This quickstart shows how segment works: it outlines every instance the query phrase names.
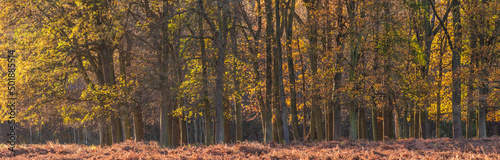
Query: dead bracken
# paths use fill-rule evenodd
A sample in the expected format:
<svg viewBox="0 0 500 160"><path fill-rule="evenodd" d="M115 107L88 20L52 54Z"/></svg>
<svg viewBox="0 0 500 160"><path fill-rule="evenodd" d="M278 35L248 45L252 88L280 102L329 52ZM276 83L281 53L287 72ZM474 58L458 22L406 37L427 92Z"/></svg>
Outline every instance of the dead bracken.
<svg viewBox="0 0 500 160"><path fill-rule="evenodd" d="M129 140L125 142L102 148L97 146L89 146L73 144L62 144L50 143L41 145L37 144L29 145L20 145L16 147L17 151L17 155L13 156L5 145L0 150L0 159L116 159L128 159L132 160L137 159L444 159L454 158L463 159L500 159L500 137L492 137L487 139L465 139L455 140L447 138L433 139L407 139L388 142L356 141L345 140L324 142L316 142L310 143L294 142L287 144L278 144L266 145L255 142L244 142L233 144L221 144L209 146L183 146L175 148L160 148L155 142L137 143Z"/></svg>

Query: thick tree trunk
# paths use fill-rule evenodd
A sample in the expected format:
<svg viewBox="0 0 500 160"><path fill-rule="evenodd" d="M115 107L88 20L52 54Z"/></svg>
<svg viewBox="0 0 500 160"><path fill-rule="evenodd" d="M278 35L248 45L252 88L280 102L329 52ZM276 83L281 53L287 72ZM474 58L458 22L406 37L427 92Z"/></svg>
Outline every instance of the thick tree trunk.
<svg viewBox="0 0 500 160"><path fill-rule="evenodd" d="M133 113L134 131L134 140L135 142L139 142L143 140L144 138L144 129L142 115L142 111L139 105L138 104L135 104L134 108L133 106Z"/></svg>
<svg viewBox="0 0 500 160"><path fill-rule="evenodd" d="M393 105L391 104L392 102L392 98L388 98L389 104L388 106L384 107L383 112L383 119L384 133L383 131L384 139L382 140L386 141L387 139L385 138L393 139L394 137L394 125L393 127L394 122L392 117L393 115L393 108L392 110Z"/></svg>
<svg viewBox="0 0 500 160"><path fill-rule="evenodd" d="M421 138L427 138L428 136L429 131L428 118L427 103L429 102L424 102L424 104L421 109L420 111L420 113L421 111L419 120L421 132L420 133Z"/></svg>
<svg viewBox="0 0 500 160"><path fill-rule="evenodd" d="M430 77L428 76L429 72L430 58L432 42L434 36L432 33L431 23L429 19L429 14L426 14L422 17L424 18L423 23L424 23L423 28L424 26L424 44L425 60L427 63L426 62L424 66L422 66L422 77L425 81L426 84L430 85L431 81ZM431 96L426 94L424 98L424 104L423 104L420 116L420 121L421 134L422 138L428 138L430 134L428 115L428 109L426 109L430 106L430 102ZM429 5L427 0L423 0L423 6L426 12L426 13L430 13L429 10Z"/></svg>
<svg viewBox="0 0 500 160"><path fill-rule="evenodd" d="M113 143L118 143L123 142L123 130L121 120L118 116L118 114L117 114L113 116L112 115L111 122L112 120L112 125L113 139Z"/></svg>
<svg viewBox="0 0 500 160"><path fill-rule="evenodd" d="M396 106L394 106L393 114L394 130L395 133L394 138L397 139L401 139L402 137L400 125L400 115L399 108Z"/></svg>
<svg viewBox="0 0 500 160"><path fill-rule="evenodd" d="M107 121L105 117L101 117L98 122L99 128L99 138L101 147L108 146L112 145L111 144L111 139L109 139L109 133L107 127L108 126Z"/></svg>
<svg viewBox="0 0 500 160"><path fill-rule="evenodd" d="M358 37L357 28L355 20L356 5L356 1L350 1L349 0L347 9L348 11L350 28L350 54L351 54L350 58L349 78L349 82L353 83L355 80L355 68L357 65L359 56L357 42L358 44ZM349 138L352 140L357 140L358 135L357 124L358 119L357 114L358 107L355 99L355 95L352 95L351 103L349 106Z"/></svg>
<svg viewBox="0 0 500 160"><path fill-rule="evenodd" d="M333 102L330 100L329 99L326 103L325 121L326 125L326 131L325 129L326 135L326 140L329 141L333 140Z"/></svg>
<svg viewBox="0 0 500 160"><path fill-rule="evenodd" d="M224 129L224 117L223 112L224 106L223 102L224 96L223 92L224 90L224 81L225 63L224 65L226 54L227 30L227 24L229 12L229 2L226 0L219 0L218 3L219 7L222 11L221 16L222 20L219 24L218 30L216 33L216 43L218 51L218 55L216 63L215 96L214 105L215 103L215 108L216 114L215 112L216 120L215 119L216 127L216 134L215 143L223 143L224 141L225 130Z"/></svg>
<svg viewBox="0 0 500 160"><path fill-rule="evenodd" d="M158 59L158 63L163 65L160 66L161 77L162 83L160 92L162 97L162 104L160 110L160 132L159 141L160 147L171 147L173 143L172 142L172 119L169 114L173 108L172 107L173 102L170 100L172 96L171 85L171 80L169 72L169 68L172 66L171 62L173 62L171 53L171 49L170 47L171 43L168 26L170 21L166 21L166 25L165 23L160 30L160 34L161 44L158 44L158 50L161 52L158 54L161 54ZM169 5L167 1L163 6L164 11L168 14Z"/></svg>
<svg viewBox="0 0 500 160"><path fill-rule="evenodd" d="M364 108L360 108L358 111L358 118L359 116L358 125L358 129L359 133L358 135L358 139L367 139L367 128L368 128L366 123L366 119L365 110Z"/></svg>
<svg viewBox="0 0 500 160"><path fill-rule="evenodd" d="M115 80L113 60L113 51L112 47L105 44L104 44L100 46L100 49L99 54L102 67L103 78L104 80L104 85L110 87L114 85L115 84ZM117 114L119 113L112 112L112 116L110 117L111 121L111 125L112 139L114 143L118 143L123 141L123 128L122 128L120 119Z"/></svg>
<svg viewBox="0 0 500 160"><path fill-rule="evenodd" d="M478 120L477 131L477 137L480 138L485 138L487 137L486 130L486 109L488 105L487 102L488 91L487 82L486 75L487 77L487 70L485 69L483 69L481 75L482 73L481 79L482 77L482 83L479 90L480 94L480 98L479 102L480 106L478 109L478 117L477 122Z"/></svg>
<svg viewBox="0 0 500 160"><path fill-rule="evenodd" d="M171 112L170 106L172 102L166 101L171 98L169 87L170 89L170 85L167 84L167 86L162 86L164 87L160 90L162 91L163 103L161 106L160 111L160 134L159 143L161 147L170 147L172 143L171 140L172 134L171 136L172 131L172 127L171 116L169 116L170 110ZM137 120L140 120L138 118L136 121L137 124Z"/></svg>
<svg viewBox="0 0 500 160"><path fill-rule="evenodd" d="M454 34L454 43L455 48L451 47L453 49L452 52L452 100L453 134L453 139L457 139L462 137L461 118L461 86L460 88L461 82L460 74L461 52L461 40L462 36L461 32L460 11L460 0L452 0L452 12L453 16Z"/></svg>
<svg viewBox="0 0 500 160"><path fill-rule="evenodd" d="M270 0L265 0L266 24L266 33L265 37L266 45L266 108L266 126L265 139L265 143L270 143L273 139L273 134L275 131L273 126L274 122L272 119L272 108L271 110L272 102L272 50L273 22L272 9L271 4L272 6L272 1Z"/></svg>

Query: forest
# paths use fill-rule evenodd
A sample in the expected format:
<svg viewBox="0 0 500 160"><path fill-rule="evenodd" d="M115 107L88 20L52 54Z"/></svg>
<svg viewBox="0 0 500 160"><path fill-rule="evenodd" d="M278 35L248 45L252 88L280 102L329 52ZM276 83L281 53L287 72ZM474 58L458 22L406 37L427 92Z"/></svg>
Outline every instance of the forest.
<svg viewBox="0 0 500 160"><path fill-rule="evenodd" d="M70 144L107 147L135 142L154 143L160 148L175 148L180 146L233 144L237 143L287 145L306 142L325 145L344 145L333 141L339 140L352 145L357 141L369 144L395 140L414 143L442 144L436 137L447 141L472 139L466 142L498 141L500 124L500 0L161 0L1 0L0 21L0 122L1 143L6 143L11 126L16 126L17 144ZM11 118L10 94L15 93L15 124L10 123ZM15 73L15 89L10 87L12 79Z"/></svg>

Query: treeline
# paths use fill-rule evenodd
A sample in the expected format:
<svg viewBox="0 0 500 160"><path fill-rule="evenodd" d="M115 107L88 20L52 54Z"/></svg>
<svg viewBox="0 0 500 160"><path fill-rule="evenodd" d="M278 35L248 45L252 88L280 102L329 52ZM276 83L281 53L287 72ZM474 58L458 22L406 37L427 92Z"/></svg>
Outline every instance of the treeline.
<svg viewBox="0 0 500 160"><path fill-rule="evenodd" d="M449 0L445 1L427 0L380 1L360 0L197 0L177 1L84 0L70 1L20 0L1 3L3 9L0 13L1 41L0 50L15 49L19 54L17 63L19 79L18 120L23 127L38 132L47 124L63 126L65 132L73 132L74 142L80 142L80 131L98 131L100 146L110 145L132 138L136 141L157 140L162 147L173 147L188 143L229 143L248 139L261 141L265 143L298 140L324 141L342 138L384 140L389 139L447 137L460 138L485 137L499 134L500 107L500 42L500 0Z"/></svg>

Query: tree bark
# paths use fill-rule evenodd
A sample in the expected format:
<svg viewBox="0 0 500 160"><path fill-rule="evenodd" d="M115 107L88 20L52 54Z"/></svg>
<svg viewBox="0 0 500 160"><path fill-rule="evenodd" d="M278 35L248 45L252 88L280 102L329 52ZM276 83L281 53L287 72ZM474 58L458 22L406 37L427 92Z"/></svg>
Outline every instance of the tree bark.
<svg viewBox="0 0 500 160"><path fill-rule="evenodd" d="M357 1L350 1L349 0L347 9L348 11L350 25L350 51L351 55L350 64L351 65L349 71L349 81L350 83L354 83L355 79L355 68L357 65L359 56L358 52L357 39L358 37L357 32L357 28L355 20L356 2ZM357 113L358 108L355 99L355 95L351 95L352 98L351 103L349 106L349 136L351 140L357 140L358 136L357 123L358 120Z"/></svg>
<svg viewBox="0 0 500 160"><path fill-rule="evenodd" d="M266 24L266 33L265 37L266 45L266 108L266 126L265 139L265 143L270 143L272 140L274 130L273 129L272 111L271 107L272 105L271 103L272 97L272 48L273 22L272 9L271 4L272 6L272 1L270 0L265 0Z"/></svg>
<svg viewBox="0 0 500 160"><path fill-rule="evenodd" d="M281 4L280 0L276 0L275 3L276 33L275 37L276 41L275 60L275 71L276 76L275 80L276 80L275 84L277 84L276 89L278 93L276 98L277 102L276 104L279 104L280 115L277 117L281 120L280 125L280 135L285 143L289 142L288 116L288 109L285 100L283 81L282 56L282 51L281 36L283 35L283 31L281 25L281 14L280 16L281 8Z"/></svg>
<svg viewBox="0 0 500 160"><path fill-rule="evenodd" d="M359 120L358 121L358 129L359 133L358 135L358 139L367 139L367 129L365 110L364 108L359 108L358 113Z"/></svg>
<svg viewBox="0 0 500 160"><path fill-rule="evenodd" d="M226 54L227 32L227 24L229 12L229 2L226 0L218 0L218 8L222 10L221 17L221 21L219 24L218 30L216 33L216 42L218 53L216 64L215 95L215 106L216 116L215 114L216 120L215 119L216 127L216 134L215 143L223 143L224 141L225 130L224 129L224 117L223 112L224 106L223 102L224 96L223 92L224 90L224 81L225 63L224 65Z"/></svg>
<svg viewBox="0 0 500 160"><path fill-rule="evenodd" d="M452 0L452 12L453 16L454 34L454 40L455 48L451 47L452 49L452 97L453 131L453 139L457 139L462 137L461 118L461 86L460 88L461 82L460 74L461 50L461 40L462 36L461 32L460 11L460 0Z"/></svg>
<svg viewBox="0 0 500 160"><path fill-rule="evenodd" d="M293 33L292 35L293 27L293 22L295 10L295 0L290 0L289 5L289 12L287 20L288 20L286 28L286 46L287 54L289 78L290 83L289 87L290 91L290 106L292 122L292 130L294 138L297 142L300 138L301 133L299 133L298 118L297 114L296 97L296 88L295 77L294 60L292 54L293 54L291 45L292 43L292 39Z"/></svg>
<svg viewBox="0 0 500 160"><path fill-rule="evenodd" d="M307 131L307 102L306 91L307 93L306 86L306 82L305 63L302 55L300 55L301 66L302 78L302 86L303 110L302 114L303 118L303 129L304 139L305 139ZM300 53L300 45L298 44L299 51Z"/></svg>
<svg viewBox="0 0 500 160"><path fill-rule="evenodd" d="M486 78L488 74L486 69L483 68L481 72L482 76L481 77L482 80L481 85L479 90L480 94L480 98L479 102L480 106L478 109L478 117L477 122L478 120L477 131L477 137L480 138L485 138L487 137L486 130L486 109L488 105L487 102L487 98L489 91L488 92L487 82L487 78Z"/></svg>
<svg viewBox="0 0 500 160"><path fill-rule="evenodd" d="M436 120L436 138L439 138L441 133L440 123L441 121L441 90L442 86L443 68L443 62L444 50L446 43L444 42L443 43L444 46L441 49L439 59L438 69L439 73L438 77L437 100ZM444 38L443 37L443 42L444 40Z"/></svg>
<svg viewBox="0 0 500 160"><path fill-rule="evenodd" d="M133 108L133 113L134 131L134 140L135 142L139 142L143 140L144 138L144 129L142 115L142 111L139 105L137 104L135 104Z"/></svg>

